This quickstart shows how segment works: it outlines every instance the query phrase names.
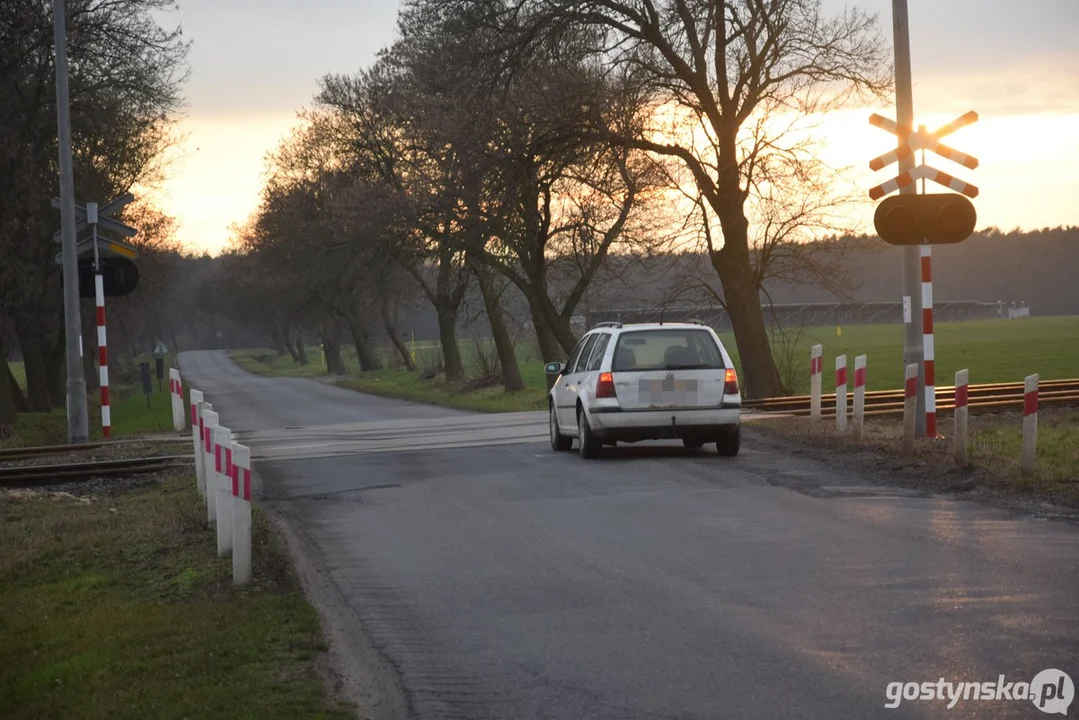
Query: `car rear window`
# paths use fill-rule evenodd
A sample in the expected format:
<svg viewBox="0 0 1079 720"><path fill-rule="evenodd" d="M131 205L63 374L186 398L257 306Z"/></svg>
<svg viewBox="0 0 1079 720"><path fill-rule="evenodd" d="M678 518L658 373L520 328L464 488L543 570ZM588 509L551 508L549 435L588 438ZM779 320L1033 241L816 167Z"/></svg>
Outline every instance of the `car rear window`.
<svg viewBox="0 0 1079 720"><path fill-rule="evenodd" d="M612 364L612 371L637 371L687 369L723 369L724 365L721 352L709 331L701 329L664 328L658 329L622 332L619 336Z"/></svg>

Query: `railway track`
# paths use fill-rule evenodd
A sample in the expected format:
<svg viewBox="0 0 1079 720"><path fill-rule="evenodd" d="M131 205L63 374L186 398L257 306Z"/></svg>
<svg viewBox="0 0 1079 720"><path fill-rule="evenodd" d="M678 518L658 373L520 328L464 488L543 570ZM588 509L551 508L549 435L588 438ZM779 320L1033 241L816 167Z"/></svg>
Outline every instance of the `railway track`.
<svg viewBox="0 0 1079 720"><path fill-rule="evenodd" d="M46 465L31 465L0 467L0 487L11 486L37 486L72 482L100 477L113 477L149 473L191 462L193 458L189 455L173 455L130 458L122 459Z"/></svg>
<svg viewBox="0 0 1079 720"><path fill-rule="evenodd" d="M1024 394L1024 382L968 385L968 404L971 412L986 412L1016 410L1023 408ZM1079 406L1079 379L1041 381L1039 385L1039 406ZM810 395L742 401L743 406L757 411L781 413L797 416L808 416L810 412ZM904 395L902 390L866 391L865 398L865 415L903 414ZM954 411L954 386L936 386L936 407L938 412ZM822 395L822 416L835 416L836 398L834 393ZM853 402L853 392L848 394L848 402Z"/></svg>
<svg viewBox="0 0 1079 720"><path fill-rule="evenodd" d="M159 444L164 443L190 443L190 437L178 437L174 440L170 439L166 440L157 439L149 441L144 438L140 439L101 441L82 443L24 447L0 448L0 464L9 461L19 460L52 455L57 455L143 444L150 442Z"/></svg>

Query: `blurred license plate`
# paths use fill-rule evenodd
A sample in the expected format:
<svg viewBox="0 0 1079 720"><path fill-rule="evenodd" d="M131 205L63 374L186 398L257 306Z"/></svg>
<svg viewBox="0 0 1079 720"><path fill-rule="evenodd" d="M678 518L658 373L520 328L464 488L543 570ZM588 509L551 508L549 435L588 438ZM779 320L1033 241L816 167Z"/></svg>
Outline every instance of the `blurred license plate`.
<svg viewBox="0 0 1079 720"><path fill-rule="evenodd" d="M694 379L641 379L639 383L640 398L643 403L669 405L679 405L696 404L698 388L698 381Z"/></svg>

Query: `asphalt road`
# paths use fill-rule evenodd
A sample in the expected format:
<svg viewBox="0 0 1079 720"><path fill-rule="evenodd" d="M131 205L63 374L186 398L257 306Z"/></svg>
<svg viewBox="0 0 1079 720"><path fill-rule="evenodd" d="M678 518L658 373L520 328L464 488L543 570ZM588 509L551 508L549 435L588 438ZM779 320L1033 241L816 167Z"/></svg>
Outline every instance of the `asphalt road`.
<svg viewBox="0 0 1079 720"><path fill-rule="evenodd" d="M961 700L949 711L946 701L903 700L897 709L886 709L888 683L1029 681L1044 668L1064 669L1079 686L1079 528L1068 522L1031 518L986 506L898 489L821 464L747 433L741 456L731 459L662 442L620 447L594 462L548 449L543 415L483 416L368 397L312 381L256 378L238 369L221 353L185 353L179 360L188 385L204 390L225 422L255 449L260 498L280 510L304 538L324 581L337 592L363 632L348 641L373 645L392 669L408 716L419 718L522 718L638 720L668 718L1046 718L1030 700Z"/></svg>

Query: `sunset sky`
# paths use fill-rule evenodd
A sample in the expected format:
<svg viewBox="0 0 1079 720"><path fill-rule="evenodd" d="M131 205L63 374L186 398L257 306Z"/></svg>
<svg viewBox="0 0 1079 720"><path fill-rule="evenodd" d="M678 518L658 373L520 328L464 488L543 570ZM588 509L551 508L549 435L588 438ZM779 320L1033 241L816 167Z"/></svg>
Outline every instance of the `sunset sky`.
<svg viewBox="0 0 1079 720"><path fill-rule="evenodd" d="M981 121L948 137L948 144L981 160L981 167L971 172L930 155L928 163L979 186L982 194L975 200L980 227L995 226L1005 229L1079 224L1079 125L1079 0L910 0L915 113L919 122L933 128L969 110L977 110ZM181 23L185 36L193 41L187 111L179 129L186 137L157 200L180 221L180 239L192 249L216 253L229 243L232 224L244 222L257 205L265 155L287 132L300 108L310 105L318 77L331 72L353 72L370 63L379 49L393 41L397 0L181 0L179 11L163 18L165 23ZM888 170L870 173L867 161L894 146L894 137L868 125L871 111L894 117L893 107L872 107L835 114L821 128L827 158L837 166L855 166L848 179L866 189L893 176ZM840 12L846 3L879 12L884 36L891 40L891 0L823 0L826 12ZM868 229L873 206L867 200L858 220Z"/></svg>

